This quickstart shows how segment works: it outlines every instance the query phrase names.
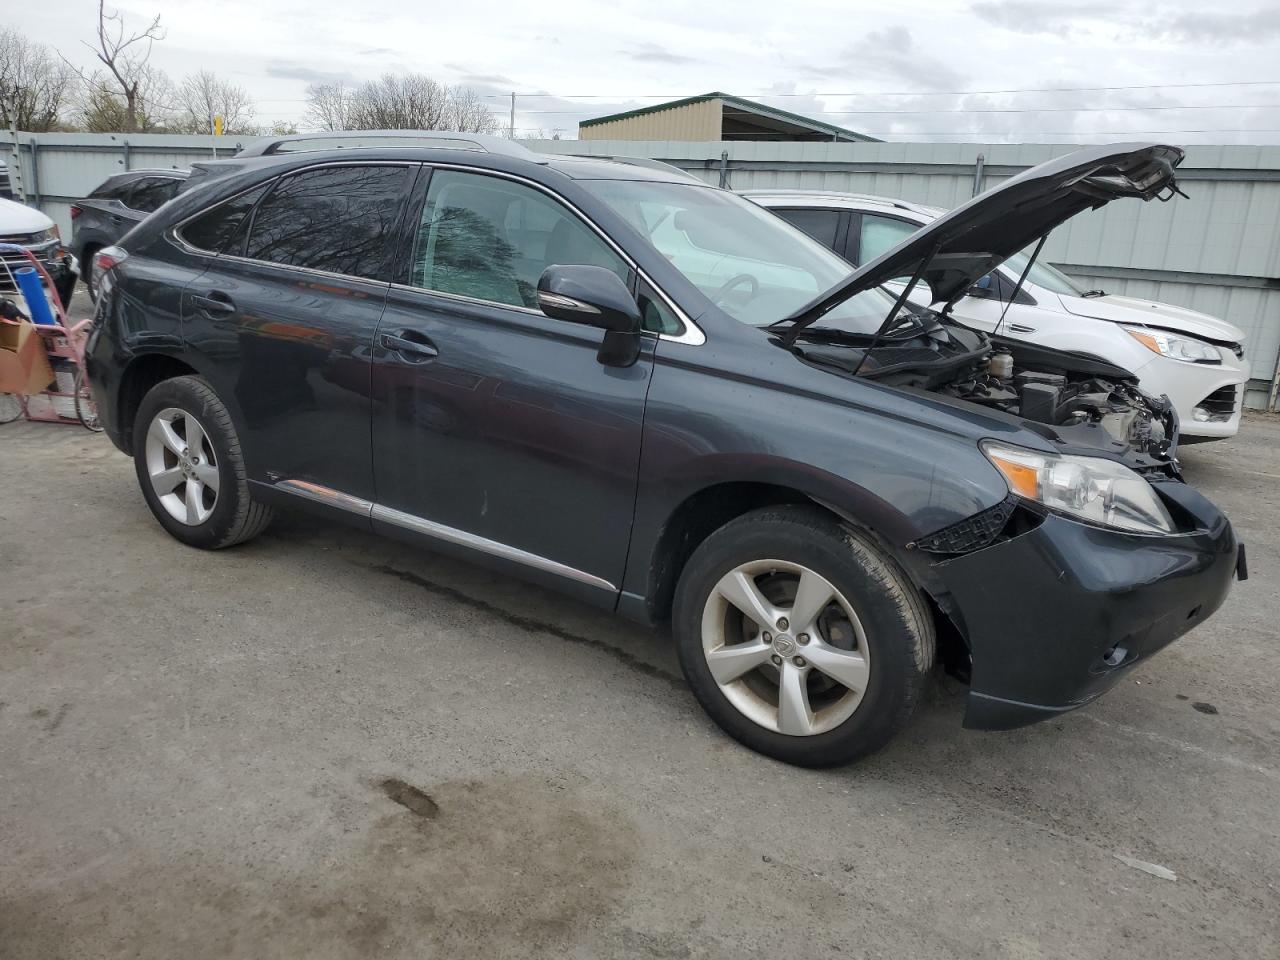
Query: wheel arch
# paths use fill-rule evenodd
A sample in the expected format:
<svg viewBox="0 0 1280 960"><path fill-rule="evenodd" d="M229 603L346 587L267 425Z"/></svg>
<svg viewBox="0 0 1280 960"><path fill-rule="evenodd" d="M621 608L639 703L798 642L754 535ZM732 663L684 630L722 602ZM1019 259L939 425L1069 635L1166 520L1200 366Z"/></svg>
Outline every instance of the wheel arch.
<svg viewBox="0 0 1280 960"><path fill-rule="evenodd" d="M872 493L826 473L803 466L792 472L785 464L762 465L758 461L748 470L718 478L686 493L667 511L651 549L635 559L646 564L642 584L648 620L664 623L669 617L676 587L688 558L711 533L743 514L762 507L806 503L828 514L834 522L848 523L867 535L903 568L910 580L922 589L927 589L905 547L918 533L908 518Z"/></svg>
<svg viewBox="0 0 1280 960"><path fill-rule="evenodd" d="M121 441L127 453L132 454L132 439L135 419L143 397L158 383L176 377L197 374L197 370L183 360L169 353L153 352L135 355L123 370L117 394L117 420Z"/></svg>

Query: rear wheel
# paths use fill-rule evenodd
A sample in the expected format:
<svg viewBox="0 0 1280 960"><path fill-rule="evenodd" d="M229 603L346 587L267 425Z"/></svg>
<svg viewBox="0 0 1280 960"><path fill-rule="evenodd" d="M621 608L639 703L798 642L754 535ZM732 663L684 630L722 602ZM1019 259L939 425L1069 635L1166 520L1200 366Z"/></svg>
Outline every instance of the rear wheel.
<svg viewBox="0 0 1280 960"><path fill-rule="evenodd" d="M254 500L249 489L238 437L227 409L206 381L196 376L183 376L160 382L143 397L134 426L133 447L136 471L147 504L163 527L181 542L210 550L226 547L256 537L268 524L273 514L270 507Z"/></svg>
<svg viewBox="0 0 1280 960"><path fill-rule="evenodd" d="M879 749L908 721L934 657L933 622L921 596L897 566L871 539L813 507L785 507L756 511L731 522L703 542L686 565L677 592L672 621L682 668L698 701L726 732L751 748L778 759L803 766L827 766L851 761Z"/></svg>
<svg viewBox="0 0 1280 960"><path fill-rule="evenodd" d="M93 278L92 265L94 256L101 247L90 245L84 248L80 264L80 272L90 299L96 302L97 292Z"/></svg>

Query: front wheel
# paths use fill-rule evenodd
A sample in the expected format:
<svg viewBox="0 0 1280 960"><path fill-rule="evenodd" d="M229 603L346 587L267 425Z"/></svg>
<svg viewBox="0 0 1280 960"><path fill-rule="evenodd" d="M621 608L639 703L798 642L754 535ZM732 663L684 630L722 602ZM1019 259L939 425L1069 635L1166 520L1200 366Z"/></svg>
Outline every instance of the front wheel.
<svg viewBox="0 0 1280 960"><path fill-rule="evenodd" d="M716 723L746 746L788 763L816 767L847 763L881 748L908 721L934 658L935 642L933 620L919 592L891 558L869 538L815 507L778 507L755 511L727 524L699 545L681 575L672 620L682 669L697 699Z"/></svg>
<svg viewBox="0 0 1280 960"><path fill-rule="evenodd" d="M263 531L271 520L272 508L253 499L249 489L239 441L229 412L208 383L198 376L183 376L160 382L143 397L134 426L133 445L136 473L146 501L158 521L176 540L205 549L220 549L251 539Z"/></svg>

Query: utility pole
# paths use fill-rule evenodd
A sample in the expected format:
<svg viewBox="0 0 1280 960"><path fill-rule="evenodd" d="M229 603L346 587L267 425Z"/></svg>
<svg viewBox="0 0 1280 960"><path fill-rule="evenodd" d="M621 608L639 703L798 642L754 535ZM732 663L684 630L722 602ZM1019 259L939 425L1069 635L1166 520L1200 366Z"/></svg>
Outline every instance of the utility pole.
<svg viewBox="0 0 1280 960"><path fill-rule="evenodd" d="M515 92L511 92L510 118L509 125L509 139L515 140L515 120L516 98Z"/></svg>

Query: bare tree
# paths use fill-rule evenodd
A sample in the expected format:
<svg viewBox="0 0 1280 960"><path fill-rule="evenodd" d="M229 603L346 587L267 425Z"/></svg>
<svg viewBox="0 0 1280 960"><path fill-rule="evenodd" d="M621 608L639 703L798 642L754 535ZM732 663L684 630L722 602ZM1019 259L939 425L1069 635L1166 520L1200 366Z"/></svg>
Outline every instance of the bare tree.
<svg viewBox="0 0 1280 960"><path fill-rule="evenodd" d="M223 118L224 133L240 134L257 132L253 121L255 106L247 90L227 80L219 78L213 72L202 70L186 78L176 91L177 114L171 125L175 132L192 133L210 133L212 117L219 116Z"/></svg>
<svg viewBox="0 0 1280 960"><path fill-rule="evenodd" d="M470 88L445 84L419 73L389 74L351 90L339 83L308 86L308 120L324 129L337 130L405 129L492 132L498 128L498 119L484 104L480 95Z"/></svg>
<svg viewBox="0 0 1280 960"><path fill-rule="evenodd" d="M35 132L47 132L57 126L68 103L74 72L51 53L44 45L33 42L14 29L0 29L0 118L7 125L12 111L16 129Z"/></svg>
<svg viewBox="0 0 1280 960"><path fill-rule="evenodd" d="M448 88L423 74L413 73L398 75L389 73L377 80L366 82L357 91L350 118L354 129L403 129L436 130L446 128L448 115Z"/></svg>
<svg viewBox="0 0 1280 960"><path fill-rule="evenodd" d="M450 120L449 129L460 131L478 133L495 133L499 128L499 120L484 102L480 94L474 89L461 86L454 86L448 90Z"/></svg>
<svg viewBox="0 0 1280 960"><path fill-rule="evenodd" d="M139 132L139 110L141 95L148 80L148 61L154 41L163 39L165 34L158 14L142 31L126 33L124 17L118 10L108 13L105 9L105 0L99 0L99 10L96 47L89 45L117 86L124 101L123 132Z"/></svg>
<svg viewBox="0 0 1280 960"><path fill-rule="evenodd" d="M351 112L355 94L340 81L335 83L311 84L306 89L308 104L306 115L307 121L325 130L345 130L352 129Z"/></svg>
<svg viewBox="0 0 1280 960"><path fill-rule="evenodd" d="M101 71L81 76L83 88L73 113L78 125L89 132L162 132L169 128L173 118L175 94L172 82L163 71L144 65L135 77L133 113L130 118L128 101L116 91L108 75Z"/></svg>

